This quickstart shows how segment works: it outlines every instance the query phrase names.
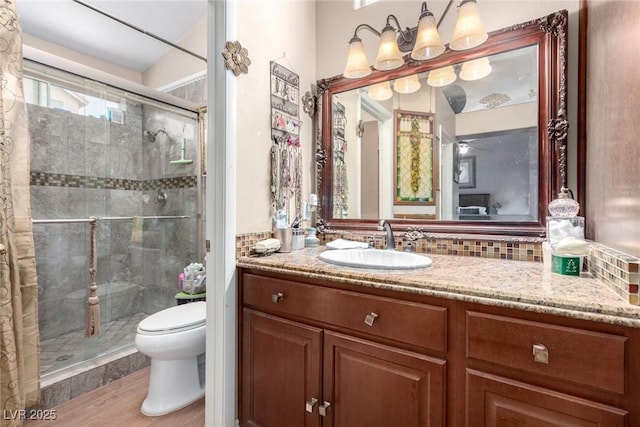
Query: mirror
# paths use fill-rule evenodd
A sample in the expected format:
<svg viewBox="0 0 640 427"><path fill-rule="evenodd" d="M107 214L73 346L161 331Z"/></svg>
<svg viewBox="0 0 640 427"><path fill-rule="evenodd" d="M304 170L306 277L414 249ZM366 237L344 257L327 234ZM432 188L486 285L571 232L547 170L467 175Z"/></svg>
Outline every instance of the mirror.
<svg viewBox="0 0 640 427"><path fill-rule="evenodd" d="M449 51L427 62L408 61L403 67L390 71L375 71L366 78L349 79L339 76L319 81L318 137L316 154L319 201L318 229L367 229L375 226L380 218L391 220L395 230L419 229L423 231L544 236L548 203L566 183L566 113L567 11L562 11L542 18L493 32L482 46L466 51Z"/></svg>

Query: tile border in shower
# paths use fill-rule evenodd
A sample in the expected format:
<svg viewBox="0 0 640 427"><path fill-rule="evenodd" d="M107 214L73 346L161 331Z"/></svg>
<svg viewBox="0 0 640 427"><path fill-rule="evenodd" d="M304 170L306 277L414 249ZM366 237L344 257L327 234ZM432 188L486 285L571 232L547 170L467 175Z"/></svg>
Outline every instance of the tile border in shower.
<svg viewBox="0 0 640 427"><path fill-rule="evenodd" d="M110 178L63 174L46 172L36 172L32 171L30 174L30 185L35 186L64 187L80 188L145 191L145 190L188 188L197 187L197 176L174 177L145 180L138 180L115 178Z"/></svg>

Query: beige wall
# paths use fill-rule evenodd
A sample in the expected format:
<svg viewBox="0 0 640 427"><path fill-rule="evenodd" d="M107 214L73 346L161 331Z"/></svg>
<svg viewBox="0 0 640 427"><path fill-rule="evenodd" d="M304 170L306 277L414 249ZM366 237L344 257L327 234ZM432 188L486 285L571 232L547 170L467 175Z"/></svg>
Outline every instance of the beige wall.
<svg viewBox="0 0 640 427"><path fill-rule="evenodd" d="M237 167L237 233L272 230L270 214L270 73L269 62L274 60L300 75L300 96L304 95L315 81L315 3L311 1L263 0L239 0L237 6L237 38L248 51L252 63L247 74L237 76L235 117L231 115L231 120L235 120L236 134L230 142L236 145ZM315 151L315 142L312 138L313 120L300 108L299 118L304 122L301 128L301 141L304 161L303 180L303 199L307 199L313 174L312 161Z"/></svg>
<svg viewBox="0 0 640 427"><path fill-rule="evenodd" d="M41 51L51 55L66 59L79 64L96 69L109 74L137 83L142 83L142 74L138 72L115 65L74 51L49 42L25 33L23 35L23 43L25 50L25 57L28 57L28 53L32 51Z"/></svg>
<svg viewBox="0 0 640 427"><path fill-rule="evenodd" d="M141 73L100 60L57 45L25 33L23 39L23 44L31 48L46 52L82 65L87 66L118 77L156 89L188 78L197 74L206 72L206 62L192 56L177 49L171 49L148 69ZM206 15L176 44L186 49L206 58L207 54L207 20Z"/></svg>
<svg viewBox="0 0 640 427"><path fill-rule="evenodd" d="M640 140L640 123L637 118L640 107L640 27L640 1L589 0L588 5L587 90L587 165L586 195L587 199L586 217L589 238L640 258Z"/></svg>
<svg viewBox="0 0 640 427"><path fill-rule="evenodd" d="M207 63L195 57L177 49L172 49L155 63L142 73L142 83L146 86L154 88L160 88L197 74L206 72ZM196 54L206 58L207 54L207 18L205 15L201 20L197 22L185 36L179 41L176 44Z"/></svg>

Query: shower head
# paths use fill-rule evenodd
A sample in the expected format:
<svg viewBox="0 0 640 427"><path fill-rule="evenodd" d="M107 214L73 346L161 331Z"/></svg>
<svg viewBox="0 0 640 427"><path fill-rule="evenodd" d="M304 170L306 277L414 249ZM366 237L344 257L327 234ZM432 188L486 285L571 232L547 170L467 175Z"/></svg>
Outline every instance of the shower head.
<svg viewBox="0 0 640 427"><path fill-rule="evenodd" d="M143 134L150 142L155 142L156 136L161 133L163 133L166 135L168 135L166 131L163 129L159 129L158 131L154 132L147 130L144 131Z"/></svg>

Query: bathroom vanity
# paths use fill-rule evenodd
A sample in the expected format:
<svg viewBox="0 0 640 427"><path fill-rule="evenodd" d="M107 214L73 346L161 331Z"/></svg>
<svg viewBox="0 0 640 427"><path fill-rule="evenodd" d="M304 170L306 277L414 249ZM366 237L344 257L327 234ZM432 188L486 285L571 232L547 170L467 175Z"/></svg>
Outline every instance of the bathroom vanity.
<svg viewBox="0 0 640 427"><path fill-rule="evenodd" d="M543 270L541 263L454 256L430 255L434 262L431 268L400 272L337 267L318 260L322 247L259 258L241 258L238 263L238 343L238 409L241 425L280 426L412 426L585 425L614 426L640 426L640 309L621 300L601 283L585 274L580 278L557 275Z"/></svg>

